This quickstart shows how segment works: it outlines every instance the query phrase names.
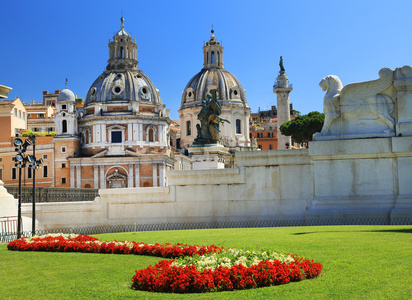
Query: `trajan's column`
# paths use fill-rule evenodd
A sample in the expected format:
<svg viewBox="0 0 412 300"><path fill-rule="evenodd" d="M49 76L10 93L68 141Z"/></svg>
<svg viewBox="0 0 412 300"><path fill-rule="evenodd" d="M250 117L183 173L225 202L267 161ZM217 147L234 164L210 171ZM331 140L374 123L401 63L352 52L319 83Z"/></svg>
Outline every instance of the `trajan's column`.
<svg viewBox="0 0 412 300"><path fill-rule="evenodd" d="M278 149L285 149L285 144L288 143L291 145L291 140L290 136L285 136L281 134L280 127L282 124L290 120L290 114L289 93L293 90L292 85L289 86L288 78L285 73L285 69L283 65L283 60L281 55L279 64L280 68L279 76L278 76L276 81L273 87L273 92L277 94L277 131L278 145Z"/></svg>

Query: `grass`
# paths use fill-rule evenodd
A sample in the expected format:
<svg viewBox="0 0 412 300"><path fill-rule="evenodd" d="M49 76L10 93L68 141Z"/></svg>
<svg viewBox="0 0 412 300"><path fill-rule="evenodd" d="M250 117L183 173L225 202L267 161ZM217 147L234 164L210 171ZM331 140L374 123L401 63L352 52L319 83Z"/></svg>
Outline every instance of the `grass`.
<svg viewBox="0 0 412 300"><path fill-rule="evenodd" d="M18 252L8 251L5 244L0 245L0 299L84 299L88 298L119 299L137 298L142 299L330 299L410 299L412 294L412 226L325 226L315 227L224 229L140 232L135 235L131 233L120 233L96 235L100 240L134 240L148 243L181 242L189 244L208 245L212 244L227 247L258 249L270 249L285 253L289 253L312 259L323 264L323 277L279 286L248 290L205 294L160 294L130 290L131 279L136 269L140 269L157 262L160 258L128 255L69 253Z"/></svg>

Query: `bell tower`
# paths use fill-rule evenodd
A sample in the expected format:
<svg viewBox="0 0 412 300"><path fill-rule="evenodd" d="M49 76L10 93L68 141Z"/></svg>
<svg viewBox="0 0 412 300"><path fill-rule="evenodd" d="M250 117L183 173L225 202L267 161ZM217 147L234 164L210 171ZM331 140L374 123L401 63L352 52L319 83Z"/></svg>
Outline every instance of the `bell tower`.
<svg viewBox="0 0 412 300"><path fill-rule="evenodd" d="M137 70L138 61L137 60L137 51L136 38L132 39L131 35L124 30L124 19L125 18L121 17L121 28L115 35L111 41L109 38L109 45L108 43L109 51L109 57L108 64L106 70L126 69L133 70Z"/></svg>
<svg viewBox="0 0 412 300"><path fill-rule="evenodd" d="M223 46L217 41L216 40L214 34L214 30L212 29L211 31L212 35L210 36L210 40L203 46L204 59L203 69L218 68L224 68L223 61Z"/></svg>

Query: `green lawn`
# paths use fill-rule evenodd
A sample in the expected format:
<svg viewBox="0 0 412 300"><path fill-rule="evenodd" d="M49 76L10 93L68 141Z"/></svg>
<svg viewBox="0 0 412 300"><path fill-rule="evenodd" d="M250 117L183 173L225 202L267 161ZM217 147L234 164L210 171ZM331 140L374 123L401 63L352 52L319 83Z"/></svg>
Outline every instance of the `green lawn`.
<svg viewBox="0 0 412 300"><path fill-rule="evenodd" d="M148 232L104 234L95 236L102 240L134 240L149 243L180 242L189 244L208 245L213 244L230 248L271 249L312 259L323 264L323 277L279 286L240 291L203 294L159 294L130 290L131 279L136 269L140 269L157 262L160 258L128 255L68 253L49 253L8 251L5 244L0 245L0 299L81 299L91 298L114 299L136 298L145 299L316 299L412 299L412 226L324 226L315 227L260 228L193 230Z"/></svg>

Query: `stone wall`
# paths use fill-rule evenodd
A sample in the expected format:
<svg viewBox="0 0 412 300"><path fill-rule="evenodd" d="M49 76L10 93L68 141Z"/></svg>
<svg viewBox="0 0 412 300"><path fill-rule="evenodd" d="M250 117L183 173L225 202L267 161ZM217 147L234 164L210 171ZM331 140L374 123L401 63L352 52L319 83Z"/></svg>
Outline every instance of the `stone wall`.
<svg viewBox="0 0 412 300"><path fill-rule="evenodd" d="M47 229L71 227L76 228L103 225L140 224L174 224L206 222L216 224L224 222L255 222L269 220L295 220L299 221L306 220L311 224L326 224L321 220L332 220L334 224L340 220L358 220L354 223L362 223L364 218L376 220L380 224L400 223L410 224L412 220L412 137L394 137L358 140L343 140L310 142L310 149L244 152L236 153L239 168L230 169L167 171L168 187L111 189L100 190L100 196L91 202L49 203L38 203L36 214L40 229ZM31 204L23 204L23 216L31 216Z"/></svg>

